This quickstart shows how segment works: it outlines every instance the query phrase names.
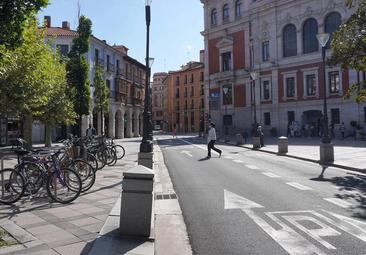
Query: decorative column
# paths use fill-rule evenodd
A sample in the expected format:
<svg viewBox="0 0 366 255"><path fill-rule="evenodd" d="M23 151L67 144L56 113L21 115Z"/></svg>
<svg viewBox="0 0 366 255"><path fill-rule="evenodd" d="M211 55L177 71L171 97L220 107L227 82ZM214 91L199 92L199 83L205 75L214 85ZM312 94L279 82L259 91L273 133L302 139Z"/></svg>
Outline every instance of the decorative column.
<svg viewBox="0 0 366 255"><path fill-rule="evenodd" d="M129 138L133 137L132 122L133 121L132 118L132 112L133 111L129 110L127 112L127 138Z"/></svg>
<svg viewBox="0 0 366 255"><path fill-rule="evenodd" d="M136 112L134 115L135 119L134 120L135 124L134 125L134 137L139 137L140 132L138 131L140 131L139 124L139 112Z"/></svg>
<svg viewBox="0 0 366 255"><path fill-rule="evenodd" d="M115 133L115 124L116 126L115 119L115 115L113 111L111 109L109 112L109 120L108 131L109 135L111 138L115 138L116 134Z"/></svg>

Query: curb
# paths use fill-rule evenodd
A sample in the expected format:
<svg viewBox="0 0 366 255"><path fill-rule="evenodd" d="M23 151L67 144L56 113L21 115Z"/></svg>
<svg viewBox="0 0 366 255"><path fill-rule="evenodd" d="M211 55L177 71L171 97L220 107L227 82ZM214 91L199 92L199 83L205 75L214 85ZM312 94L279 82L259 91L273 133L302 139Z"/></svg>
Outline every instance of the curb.
<svg viewBox="0 0 366 255"><path fill-rule="evenodd" d="M225 144L248 149L255 151L259 151L262 152L279 156L287 157L296 159L309 162L320 164L320 161L303 157L287 154L280 154L276 152L260 149L254 149L251 147L243 145L238 145L234 143L227 143L220 141L221 144ZM343 165L339 164L329 163L331 164L323 164L323 166L330 167L334 167L357 172L364 174L366 174L366 169L362 169L350 166Z"/></svg>

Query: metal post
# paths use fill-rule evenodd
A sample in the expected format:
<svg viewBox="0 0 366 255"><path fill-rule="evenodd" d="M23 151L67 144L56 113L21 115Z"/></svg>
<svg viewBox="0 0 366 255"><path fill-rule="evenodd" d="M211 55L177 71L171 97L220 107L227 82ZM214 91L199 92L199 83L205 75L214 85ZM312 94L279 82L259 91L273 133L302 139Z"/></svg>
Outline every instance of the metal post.
<svg viewBox="0 0 366 255"><path fill-rule="evenodd" d="M329 135L328 118L327 113L327 104L326 85L326 62L325 64L326 48L324 47L322 47L322 51L323 67L323 84L324 82L323 91L324 94L323 99L323 123L323 130L322 143L330 143L331 141L331 139Z"/></svg>
<svg viewBox="0 0 366 255"><path fill-rule="evenodd" d="M149 130L150 124L151 114L149 111L150 98L149 93L149 81L150 77L149 58L149 41L150 31L151 12L150 5L146 5L145 8L145 15L147 31L146 32L146 62L145 73L146 71L145 90L144 108L143 117L143 137L142 141L140 145L140 152L148 153L153 151L152 141L148 139L149 137Z"/></svg>

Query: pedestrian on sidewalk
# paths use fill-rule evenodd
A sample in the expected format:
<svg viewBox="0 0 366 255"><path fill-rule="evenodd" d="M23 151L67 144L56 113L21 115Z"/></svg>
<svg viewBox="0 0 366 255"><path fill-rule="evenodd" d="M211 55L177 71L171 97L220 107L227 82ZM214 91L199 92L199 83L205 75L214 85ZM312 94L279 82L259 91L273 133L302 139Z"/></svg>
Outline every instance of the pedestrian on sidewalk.
<svg viewBox="0 0 366 255"><path fill-rule="evenodd" d="M86 135L87 137L91 137L96 135L96 129L94 127L93 128L91 124L89 124L89 127L86 131Z"/></svg>
<svg viewBox="0 0 366 255"><path fill-rule="evenodd" d="M177 138L177 133L176 124L174 124L173 127L172 134L173 138Z"/></svg>
<svg viewBox="0 0 366 255"><path fill-rule="evenodd" d="M331 134L331 138L335 138L334 127L335 127L333 122L331 122L330 127Z"/></svg>
<svg viewBox="0 0 366 255"><path fill-rule="evenodd" d="M262 128L259 124L257 131L258 134L260 138L260 143L261 147L264 147L264 134L262 130Z"/></svg>
<svg viewBox="0 0 366 255"><path fill-rule="evenodd" d="M215 124L211 122L210 127L208 134L208 154L207 159L210 159L211 157L211 149L212 149L218 153L219 153L219 157L221 157L222 152L221 150L216 148L214 145L216 141L216 135Z"/></svg>

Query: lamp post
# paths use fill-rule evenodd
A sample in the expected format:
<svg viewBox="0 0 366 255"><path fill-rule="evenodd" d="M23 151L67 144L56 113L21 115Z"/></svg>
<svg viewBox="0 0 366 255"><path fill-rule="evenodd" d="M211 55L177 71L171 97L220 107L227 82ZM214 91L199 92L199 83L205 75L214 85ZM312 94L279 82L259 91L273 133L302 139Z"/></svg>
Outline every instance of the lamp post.
<svg viewBox="0 0 366 255"><path fill-rule="evenodd" d="M145 11L146 29L147 27L146 34L146 56L145 60L146 62L145 73L146 71L145 88L144 108L143 117L143 137L142 141L140 145L140 152L145 153L149 153L153 151L153 146L152 142L149 138L149 133L151 128L151 112L149 111L150 99L149 91L150 73L150 65L152 65L153 60L149 56L149 43L150 29L151 15L151 11L150 7L152 0L145 0Z"/></svg>
<svg viewBox="0 0 366 255"><path fill-rule="evenodd" d="M225 116L223 120L224 120L225 132L225 142L229 141L228 140L228 132L227 119L226 121L227 115L227 97L228 89L230 88L226 87L223 87L224 96L225 112Z"/></svg>
<svg viewBox="0 0 366 255"><path fill-rule="evenodd" d="M330 34L326 33L319 33L321 34L317 34L317 38L322 48L323 73L323 132L320 147L320 162L323 163L333 162L334 160L334 149L332 144L331 143L331 138L329 134L328 119L327 109L326 76L326 65L325 61L326 53L326 46L329 40L330 36Z"/></svg>
<svg viewBox="0 0 366 255"><path fill-rule="evenodd" d="M153 139L153 132L152 115L152 88L150 80L151 74L151 68L153 64L155 59L150 57L149 60L149 72L148 77L149 83L148 81L149 86L148 86L149 104L149 110L150 114L148 130L148 140L152 141Z"/></svg>
<svg viewBox="0 0 366 255"><path fill-rule="evenodd" d="M253 97L253 103L254 119L253 127L254 129L254 136L256 133L257 124L256 107L256 100L255 85L255 81L257 78L257 72L251 70L250 75L252 85Z"/></svg>

